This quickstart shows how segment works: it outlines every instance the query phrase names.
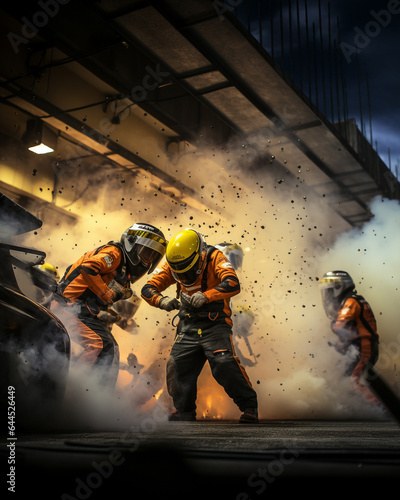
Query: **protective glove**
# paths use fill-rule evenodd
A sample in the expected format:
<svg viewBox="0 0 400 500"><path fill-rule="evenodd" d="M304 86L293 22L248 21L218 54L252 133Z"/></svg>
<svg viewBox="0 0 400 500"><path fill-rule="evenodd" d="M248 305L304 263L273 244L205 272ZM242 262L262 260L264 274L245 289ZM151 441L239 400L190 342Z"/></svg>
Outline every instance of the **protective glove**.
<svg viewBox="0 0 400 500"><path fill-rule="evenodd" d="M181 304L183 308L188 308L190 305L190 301L191 297L186 293L185 292L181 292L180 294L180 298Z"/></svg>
<svg viewBox="0 0 400 500"><path fill-rule="evenodd" d="M113 309L109 308L106 309L108 310L102 310L97 314L97 318L106 323L113 323L117 322L120 318L120 317Z"/></svg>
<svg viewBox="0 0 400 500"><path fill-rule="evenodd" d="M207 298L202 292L199 291L195 293L190 297L190 305L195 308L199 308L208 303L208 299Z"/></svg>
<svg viewBox="0 0 400 500"><path fill-rule="evenodd" d="M115 295L113 298L113 302L120 300L124 299L123 300L127 299L131 297L133 293L130 287L125 287L120 284L117 281L113 280L107 286L113 291Z"/></svg>
<svg viewBox="0 0 400 500"><path fill-rule="evenodd" d="M166 311L171 311L175 309L179 309L180 305L179 301L175 298L171 297L164 297L160 300L159 304L159 308Z"/></svg>

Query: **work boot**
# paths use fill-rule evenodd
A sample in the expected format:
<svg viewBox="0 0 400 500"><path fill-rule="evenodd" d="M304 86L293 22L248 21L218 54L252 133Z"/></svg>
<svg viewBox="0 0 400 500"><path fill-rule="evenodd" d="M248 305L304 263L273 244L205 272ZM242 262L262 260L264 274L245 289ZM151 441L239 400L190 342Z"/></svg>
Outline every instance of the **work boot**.
<svg viewBox="0 0 400 500"><path fill-rule="evenodd" d="M258 423L258 413L256 408L248 408L250 409L245 409L239 420L239 423Z"/></svg>
<svg viewBox="0 0 400 500"><path fill-rule="evenodd" d="M196 413L195 411L189 412L181 412L177 411L169 415L168 421L195 421L196 419Z"/></svg>

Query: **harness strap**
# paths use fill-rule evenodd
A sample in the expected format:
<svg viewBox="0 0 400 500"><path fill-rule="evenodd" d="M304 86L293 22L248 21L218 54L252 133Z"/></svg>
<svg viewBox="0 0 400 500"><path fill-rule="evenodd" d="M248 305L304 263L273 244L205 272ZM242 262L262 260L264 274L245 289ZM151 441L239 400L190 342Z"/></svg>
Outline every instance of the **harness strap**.
<svg viewBox="0 0 400 500"><path fill-rule="evenodd" d="M213 246L209 246L207 250L206 259L206 263L202 278L201 287L201 291L203 292L207 290L207 283L208 267L211 257L212 253L217 249Z"/></svg>

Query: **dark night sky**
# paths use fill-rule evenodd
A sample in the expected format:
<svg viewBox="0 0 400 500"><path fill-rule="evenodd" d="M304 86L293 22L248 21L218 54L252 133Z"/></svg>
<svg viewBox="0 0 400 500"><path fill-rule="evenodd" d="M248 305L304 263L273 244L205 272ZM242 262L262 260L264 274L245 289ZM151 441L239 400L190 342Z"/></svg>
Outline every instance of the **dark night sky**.
<svg viewBox="0 0 400 500"><path fill-rule="evenodd" d="M400 0L330 0L331 38L339 38L337 27L337 18L339 18L340 36L343 56L343 70L346 80L349 118L355 118L360 129L360 112L357 70L357 63L359 68L364 134L370 141L370 120L368 103L367 80L368 75L372 129L372 143L385 163L389 166L388 151L390 147L391 167L394 173L396 164L400 165ZM275 60L280 60L280 2L276 0L258 0L251 3L251 30L255 38L259 37L259 29L258 14L261 10L263 21L263 44L267 51L271 50L270 33L271 4L273 9L275 49ZM303 57L306 52L305 41L305 0L283 0L282 5L285 39L285 70L288 74L289 32L288 4L291 4L294 66L298 65L297 22L296 7L299 6ZM328 19L328 0L307 0L308 24L312 47L312 23L315 22L318 57L318 72L321 81L319 14L319 3L321 7L322 38L325 56L325 75L327 75ZM249 3L245 0L238 0L237 13L243 24L248 27ZM358 60L355 51L351 49L356 43L359 47ZM311 47L311 65L315 65ZM321 88L319 94L319 106L321 110ZM307 81L302 89L306 93ZM303 76L307 72L303 68ZM374 17L374 11L379 20ZM312 79L314 86L314 75Z"/></svg>
<svg viewBox="0 0 400 500"><path fill-rule="evenodd" d="M353 45L356 37L366 47L360 48L359 59L361 76L368 72L371 100L371 106L373 141L378 141L378 152L388 166L388 147L390 150L392 171L395 164L400 164L400 88L399 84L400 78L400 1L377 0L353 1L338 0L332 2L332 7L341 19L342 41ZM357 81L356 76L347 83L354 89L352 93L355 97L351 108L355 116L359 116ZM366 121L367 102L365 86L363 89L364 121ZM370 24L379 22L372 15L371 10L380 15L382 26ZM349 65L356 65L356 58L354 54ZM359 35L360 31L365 34L371 34L367 39ZM369 140L369 124L365 134ZM390 14L387 7L398 14ZM349 75L356 75L356 71L349 71ZM375 27L377 35L372 37ZM388 16L384 11L389 12Z"/></svg>

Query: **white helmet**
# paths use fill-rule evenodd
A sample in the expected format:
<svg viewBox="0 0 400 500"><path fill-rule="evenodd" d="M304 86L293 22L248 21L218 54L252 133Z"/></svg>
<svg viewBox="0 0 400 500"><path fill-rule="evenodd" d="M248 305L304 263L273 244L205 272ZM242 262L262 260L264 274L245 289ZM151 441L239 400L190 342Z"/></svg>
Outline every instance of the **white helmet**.
<svg viewBox="0 0 400 500"><path fill-rule="evenodd" d="M354 281L348 273L344 271L331 271L324 274L320 281L320 289L324 308L327 315L330 319L335 319L340 308L342 300L346 292L354 289L355 287Z"/></svg>
<svg viewBox="0 0 400 500"><path fill-rule="evenodd" d="M215 245L215 249L216 248L223 252L230 262L235 270L241 267L243 262L243 251L239 244L233 243L229 243L225 242Z"/></svg>

